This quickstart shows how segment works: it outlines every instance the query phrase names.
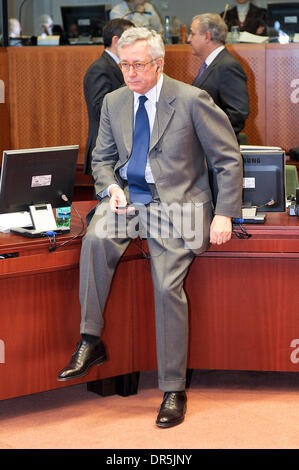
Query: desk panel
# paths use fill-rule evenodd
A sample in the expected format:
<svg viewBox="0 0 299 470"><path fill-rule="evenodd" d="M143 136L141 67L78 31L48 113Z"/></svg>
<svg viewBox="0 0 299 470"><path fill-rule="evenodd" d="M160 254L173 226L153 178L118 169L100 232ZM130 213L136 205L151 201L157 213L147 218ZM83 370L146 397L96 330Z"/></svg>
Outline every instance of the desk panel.
<svg viewBox="0 0 299 470"><path fill-rule="evenodd" d="M68 362L79 336L80 308L78 296L80 240L73 241L62 249L49 253L47 240L30 240L10 234L0 234L0 253L19 252L19 258L0 260L0 399L8 398L139 371L156 369L156 355L153 289L151 278L150 261L140 254L148 249L145 241L130 244L117 268L104 315L103 341L107 344L109 362L94 368L84 377L70 382L56 382L57 373ZM189 314L190 334L188 368L288 371L299 371L295 345L299 343L299 218L281 214L269 214L264 226L246 226L253 238L242 240L235 237L222 247L212 246L207 252L195 258L186 279L185 285L190 307ZM77 209L84 215L96 202L95 201L76 203ZM78 232L79 222L73 220L71 235L64 235L65 240Z"/></svg>

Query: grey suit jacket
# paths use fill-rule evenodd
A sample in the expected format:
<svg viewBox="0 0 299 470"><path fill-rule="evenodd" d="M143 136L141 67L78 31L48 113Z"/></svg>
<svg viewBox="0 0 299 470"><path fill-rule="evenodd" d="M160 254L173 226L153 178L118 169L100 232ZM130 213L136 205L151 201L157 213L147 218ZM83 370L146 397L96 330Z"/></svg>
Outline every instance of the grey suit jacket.
<svg viewBox="0 0 299 470"><path fill-rule="evenodd" d="M209 157L212 164L217 170L218 196L214 213L234 217L241 217L242 173L242 161L237 141L229 120L223 111L217 106L206 92L165 76L159 100L149 148L149 161L161 202L169 204L175 202L180 204L190 202L195 206L207 203L211 205L212 198L205 155ZM122 188L126 185L119 175L119 168L127 162L131 154L133 137L133 94L127 86L106 95L103 103L99 133L93 155L92 167L96 193L100 193L112 183L118 183Z"/></svg>
<svg viewBox="0 0 299 470"><path fill-rule="evenodd" d="M247 77L240 63L224 48L216 57L199 78L193 85L208 92L215 102L228 116L236 135L242 130L245 125L245 121L249 114L249 98L247 86Z"/></svg>

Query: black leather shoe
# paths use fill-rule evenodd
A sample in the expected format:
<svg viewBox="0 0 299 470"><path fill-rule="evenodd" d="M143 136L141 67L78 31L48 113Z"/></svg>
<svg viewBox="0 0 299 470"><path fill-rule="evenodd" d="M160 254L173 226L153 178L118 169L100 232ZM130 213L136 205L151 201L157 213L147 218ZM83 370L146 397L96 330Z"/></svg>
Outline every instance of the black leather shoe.
<svg viewBox="0 0 299 470"><path fill-rule="evenodd" d="M90 367L94 365L98 365L104 363L107 359L105 347L102 341L96 344L87 343L86 341L81 341L77 344L77 348L70 361L68 365L59 372L57 379L59 381L64 381L77 378L86 375Z"/></svg>
<svg viewBox="0 0 299 470"><path fill-rule="evenodd" d="M186 408L187 397L185 391L181 391L179 392L165 392L163 400L159 412L156 422L157 426L164 428L172 427L181 423L184 419Z"/></svg>

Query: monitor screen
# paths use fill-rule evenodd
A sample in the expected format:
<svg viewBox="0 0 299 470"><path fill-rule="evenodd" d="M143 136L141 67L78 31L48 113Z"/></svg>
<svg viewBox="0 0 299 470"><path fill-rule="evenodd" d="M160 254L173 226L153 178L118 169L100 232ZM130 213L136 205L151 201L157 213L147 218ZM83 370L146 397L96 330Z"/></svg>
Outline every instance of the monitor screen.
<svg viewBox="0 0 299 470"><path fill-rule="evenodd" d="M299 3L295 2L280 3L278 2L270 2L267 4L268 14L268 19L269 25L274 27L276 31L282 31L290 35L290 34L299 33Z"/></svg>
<svg viewBox="0 0 299 470"><path fill-rule="evenodd" d="M32 149L3 151L3 155L0 184L0 213L6 213L28 211L30 205L45 204L49 204L54 208L68 206L72 201L77 159L78 155L78 144L73 146L52 147ZM70 203L65 202L61 196L65 193Z"/></svg>
<svg viewBox="0 0 299 470"><path fill-rule="evenodd" d="M285 177L285 164L284 153L282 149L273 147L274 148L241 146L241 152L243 159L243 206L255 206L258 212L284 212L286 208Z"/></svg>
<svg viewBox="0 0 299 470"><path fill-rule="evenodd" d="M243 181L242 208L256 208L256 212L284 212L286 208L285 175L285 170L284 151L278 147L241 146L240 148L243 161ZM214 203L216 202L218 193L217 180L217 171L208 164L210 184L212 190Z"/></svg>
<svg viewBox="0 0 299 470"><path fill-rule="evenodd" d="M102 31L105 24L109 19L109 9L108 5L88 5L82 6L60 6L64 30L66 33L68 38L86 38L86 40L94 38L102 38Z"/></svg>

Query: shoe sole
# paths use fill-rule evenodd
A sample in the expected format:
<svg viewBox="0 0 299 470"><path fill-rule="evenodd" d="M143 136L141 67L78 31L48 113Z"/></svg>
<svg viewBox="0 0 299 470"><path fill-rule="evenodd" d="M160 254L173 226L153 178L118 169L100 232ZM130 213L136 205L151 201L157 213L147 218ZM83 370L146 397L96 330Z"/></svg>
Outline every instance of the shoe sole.
<svg viewBox="0 0 299 470"><path fill-rule="evenodd" d="M64 381L76 379L82 377L87 374L90 368L95 365L99 366L107 361L107 355L103 356L101 357L103 358L97 359L93 362L89 364L88 368L83 371L82 373L75 376L71 376L63 378L57 378L57 381Z"/></svg>

